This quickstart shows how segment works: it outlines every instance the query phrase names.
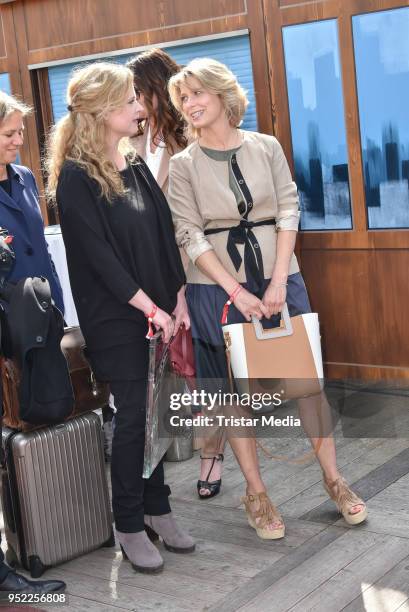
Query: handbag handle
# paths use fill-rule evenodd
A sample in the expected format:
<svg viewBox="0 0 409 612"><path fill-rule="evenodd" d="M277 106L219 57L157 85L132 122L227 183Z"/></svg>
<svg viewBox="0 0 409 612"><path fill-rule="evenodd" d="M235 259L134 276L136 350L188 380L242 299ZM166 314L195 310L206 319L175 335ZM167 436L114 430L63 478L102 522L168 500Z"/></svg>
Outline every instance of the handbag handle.
<svg viewBox="0 0 409 612"><path fill-rule="evenodd" d="M291 323L291 319L289 315L287 304L285 303L281 313L281 321L284 325L267 331L264 329L260 320L253 316L251 318L255 329L255 333L258 340L265 340L274 338L278 338L288 336L293 334L293 328Z"/></svg>

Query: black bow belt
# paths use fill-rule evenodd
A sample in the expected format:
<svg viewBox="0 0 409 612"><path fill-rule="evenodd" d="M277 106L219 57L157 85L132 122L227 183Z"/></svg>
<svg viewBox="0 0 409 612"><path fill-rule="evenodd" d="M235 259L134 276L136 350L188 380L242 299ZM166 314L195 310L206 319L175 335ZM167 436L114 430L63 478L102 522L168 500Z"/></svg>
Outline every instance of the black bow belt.
<svg viewBox="0 0 409 612"><path fill-rule="evenodd" d="M264 269L261 251L255 235L252 230L255 227L266 225L276 225L276 219L270 219L254 222L242 219L238 226L219 228L212 228L204 231L205 235L215 234L227 231L229 232L227 244L227 251L237 272L242 264L242 258L237 247L238 244L244 244L244 261L246 277L246 281L254 280L260 289L264 279Z"/></svg>

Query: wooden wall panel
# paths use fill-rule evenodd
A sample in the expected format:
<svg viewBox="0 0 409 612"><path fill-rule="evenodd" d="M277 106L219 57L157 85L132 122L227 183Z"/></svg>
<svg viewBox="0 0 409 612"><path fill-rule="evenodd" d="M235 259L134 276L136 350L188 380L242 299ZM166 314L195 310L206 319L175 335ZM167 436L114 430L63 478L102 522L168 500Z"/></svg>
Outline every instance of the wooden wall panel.
<svg viewBox="0 0 409 612"><path fill-rule="evenodd" d="M400 368L386 366L380 367L359 365L343 363L334 363L326 362L325 367L325 374L328 379L359 379L365 381L380 381L389 383L392 382L396 385L402 384L403 388L407 390L407 381L409 381L409 368L404 367Z"/></svg>
<svg viewBox="0 0 409 612"><path fill-rule="evenodd" d="M250 35L250 41L252 58L255 95L257 112L258 126L259 131L265 133L270 134L274 134L274 128L273 121L274 113L269 84L271 76L267 52L263 5L262 0L256 0L249 3L248 8L248 27Z"/></svg>
<svg viewBox="0 0 409 612"><path fill-rule="evenodd" d="M1 6L1 15L4 20L6 45L8 56L8 70L10 78L12 92L20 97L29 105L33 106L33 95L30 72L27 68L27 50L23 12L23 6L21 2L15 2ZM41 193L43 185L39 142L38 138L35 114L26 117L25 124L26 128L23 146L21 150L21 162L29 167L34 173ZM40 204L44 220L48 222L47 208L44 197L40 197Z"/></svg>
<svg viewBox="0 0 409 612"><path fill-rule="evenodd" d="M160 3L162 14L162 26L168 26L205 21L217 18L229 17L247 14L246 5L245 0L202 0L198 1L174 0L167 0ZM153 3L148 0L148 5Z"/></svg>
<svg viewBox="0 0 409 612"><path fill-rule="evenodd" d="M5 40L4 35L4 29L3 16L4 15L0 14L0 58L4 58L7 56Z"/></svg>
<svg viewBox="0 0 409 612"><path fill-rule="evenodd" d="M24 99L24 96L19 59L17 48L17 42L15 30L15 26L13 16L13 4L5 4L0 7L0 11L2 28L2 33L4 37L4 42L6 57L1 60L2 64L1 71L9 74L11 89L12 93ZM20 153L22 162L29 165L31 161L30 142L30 137L26 129L24 143Z"/></svg>
<svg viewBox="0 0 409 612"><path fill-rule="evenodd" d="M291 129L288 108L287 86L285 72L285 65L281 31L281 12L277 2L271 2L271 0L263 0L264 17L266 25L266 40L268 60L270 75L269 83L271 92L274 134L278 139L282 145L292 171L294 174L294 166L292 156Z"/></svg>
<svg viewBox="0 0 409 612"><path fill-rule="evenodd" d="M346 132L348 152L348 160L350 183L351 201L365 203L365 192L364 179L362 170L363 166L360 131L358 99L355 72L354 41L353 43L352 20L343 7L338 15L338 40L341 62L345 128ZM366 206L352 206L352 218L354 231L367 233L367 219Z"/></svg>
<svg viewBox="0 0 409 612"><path fill-rule="evenodd" d="M291 23L304 23L317 20L333 18L339 15L343 12L353 15L369 12L373 12L408 6L409 6L409 0L313 0L309 2L300 1L295 3L291 3L281 6L282 20L283 25L287 25Z"/></svg>
<svg viewBox="0 0 409 612"><path fill-rule="evenodd" d="M301 250L301 262L303 273L311 299L313 310L319 311L323 341L324 361L333 364L351 364L365 368L403 368L409 370L409 323L406 306L409 301L409 250L377 250L373 251L340 249L341 250Z"/></svg>
<svg viewBox="0 0 409 612"><path fill-rule="evenodd" d="M5 57L0 59L1 72L7 72L9 75L13 92L22 95L19 64L17 52L17 47L13 16L12 5L8 4L0 7L1 24L2 28L1 33L3 37Z"/></svg>
<svg viewBox="0 0 409 612"><path fill-rule="evenodd" d="M246 27L246 6L244 0L203 0L199 3L182 0L138 0L121 0L119 11L117 0L72 0L68 3L64 0L25 0L23 4L25 28L27 35L27 47L29 54L29 63L33 64L95 53L101 53L139 46L233 30ZM47 28L41 26L46 22Z"/></svg>
<svg viewBox="0 0 409 612"><path fill-rule="evenodd" d="M295 5L300 6L298 5L311 4L316 4L327 1L328 0L279 0L279 4L280 8L283 8Z"/></svg>

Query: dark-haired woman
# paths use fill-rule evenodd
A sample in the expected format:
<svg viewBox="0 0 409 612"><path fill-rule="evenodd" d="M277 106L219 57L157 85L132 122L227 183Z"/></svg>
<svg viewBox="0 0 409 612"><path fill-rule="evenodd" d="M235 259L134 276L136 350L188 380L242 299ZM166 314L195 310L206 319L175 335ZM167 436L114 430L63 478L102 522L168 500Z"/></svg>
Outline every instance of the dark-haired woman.
<svg viewBox="0 0 409 612"><path fill-rule="evenodd" d="M170 157L187 146L184 123L180 115L173 106L170 100L167 85L170 78L179 71L180 67L168 54L160 49L153 49L142 53L131 60L127 64L134 74L134 82L139 111L138 131L131 141L139 156L144 159L163 192L167 195Z"/></svg>
<svg viewBox="0 0 409 612"><path fill-rule="evenodd" d="M139 105L139 120L137 134L131 141L137 152L145 161L165 195L168 193L169 162L171 157L185 148L188 144L185 132L185 124L181 115L172 104L168 90L168 83L171 77L179 72L180 66L165 52L160 49L152 49L137 56L128 62L128 67L133 71L135 90ZM225 441L224 429L215 427L213 433L204 439L201 454L201 471L197 486L199 497L203 499L212 497L220 491L221 481L221 466ZM180 254L186 270L188 259L183 249ZM197 376L202 376L199 370Z"/></svg>

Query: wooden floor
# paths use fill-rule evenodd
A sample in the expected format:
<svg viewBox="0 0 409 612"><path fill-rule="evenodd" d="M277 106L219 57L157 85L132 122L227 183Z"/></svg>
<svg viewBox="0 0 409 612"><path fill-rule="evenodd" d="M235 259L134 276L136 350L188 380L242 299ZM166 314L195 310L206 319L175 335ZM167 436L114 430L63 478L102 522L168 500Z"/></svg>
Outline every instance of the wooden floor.
<svg viewBox="0 0 409 612"><path fill-rule="evenodd" d="M389 402L395 435L388 438L344 437L349 428L340 422L336 429L339 468L357 492L368 502L369 518L365 524L354 528L347 527L323 491L319 466L310 460L300 463L288 460L272 460L261 455L262 472L272 498L283 513L287 530L285 539L273 542L262 542L248 525L240 501L244 488L243 480L230 451L226 453L221 494L212 500L201 501L196 497L195 484L198 473L198 453L189 461L166 464L167 479L172 489L172 504L175 515L197 540L197 551L190 555L171 554L159 544L166 566L161 575L149 576L135 573L128 562L123 561L119 549L101 549L48 571L45 576L64 579L68 583L69 610L102 612L122 610L147 611L270 612L341 611L400 612L409 611L409 403L404 394L399 397L379 398L383 402ZM309 449L308 442L301 437L296 439L279 439L262 441L275 453L294 459L305 456ZM396 437L405 432L405 437Z"/></svg>

